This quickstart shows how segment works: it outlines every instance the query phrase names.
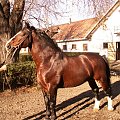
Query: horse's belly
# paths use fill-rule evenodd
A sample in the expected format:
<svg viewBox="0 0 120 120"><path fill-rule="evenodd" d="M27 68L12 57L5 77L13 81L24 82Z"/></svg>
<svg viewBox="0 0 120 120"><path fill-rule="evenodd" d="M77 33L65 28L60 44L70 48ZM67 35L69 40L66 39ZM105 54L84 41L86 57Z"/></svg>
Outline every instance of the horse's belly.
<svg viewBox="0 0 120 120"><path fill-rule="evenodd" d="M63 87L75 87L82 84L87 81L88 77L89 76L85 76L75 75L77 76L68 75L66 78L64 75L63 80Z"/></svg>
<svg viewBox="0 0 120 120"><path fill-rule="evenodd" d="M63 86L66 87L74 87L79 85L87 81L90 77L91 76L92 76L93 71L91 66L92 65L88 64L87 65L82 63L80 59L76 59L71 62L70 60L69 62L65 68L64 68L62 76L63 76L62 82L63 80Z"/></svg>

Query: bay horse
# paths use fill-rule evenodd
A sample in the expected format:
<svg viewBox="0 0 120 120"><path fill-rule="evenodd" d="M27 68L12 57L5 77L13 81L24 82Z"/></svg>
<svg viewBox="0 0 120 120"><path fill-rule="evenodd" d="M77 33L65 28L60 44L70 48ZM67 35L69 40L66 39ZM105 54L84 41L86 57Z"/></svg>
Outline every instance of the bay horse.
<svg viewBox="0 0 120 120"><path fill-rule="evenodd" d="M26 23L25 27L13 37L6 43L7 56L14 56L12 55L18 49L29 47L30 50L34 61L36 65L37 78L37 82L41 85L42 92L44 97L44 101L46 106L46 114L45 119L48 120L54 120L58 117L56 117L56 112L55 108L56 104L57 89L60 88L74 87L82 84L87 81L88 83L95 95L95 103L94 108L95 110L99 110L100 101L99 94L99 89L97 85L96 80L100 84L104 91L107 97L108 103L108 110L113 110L112 101L111 85L110 80L110 71L108 63L103 59L103 57L97 54L90 53L86 53L81 55L71 57L64 54L62 51L52 39L44 32L36 29L35 27L31 26L27 23Z"/></svg>

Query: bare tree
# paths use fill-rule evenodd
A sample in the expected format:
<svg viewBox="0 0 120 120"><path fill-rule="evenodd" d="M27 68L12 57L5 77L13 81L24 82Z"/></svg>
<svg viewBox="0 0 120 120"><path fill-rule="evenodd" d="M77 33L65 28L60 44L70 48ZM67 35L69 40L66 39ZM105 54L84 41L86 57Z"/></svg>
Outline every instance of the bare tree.
<svg viewBox="0 0 120 120"><path fill-rule="evenodd" d="M95 15L99 17L100 16L102 16L106 13L107 9L108 11L112 4L113 5L115 1L116 0L90 0L89 2L91 2L93 7L92 6L93 10L93 13L94 11ZM89 4L90 4L91 3L89 3Z"/></svg>
<svg viewBox="0 0 120 120"><path fill-rule="evenodd" d="M29 21L35 25L36 22L37 25L35 26L42 27L48 27L49 25L50 23L51 25L51 20L50 22L51 17L54 18L52 17L62 16L63 13L58 11L58 9L60 6L58 5L63 4L65 3L61 1L63 0L26 0L25 10L23 18L24 19Z"/></svg>
<svg viewBox="0 0 120 120"><path fill-rule="evenodd" d="M53 25L55 22L55 18L61 18L57 16L59 16L63 17L66 16L68 17L71 11L70 10L70 5L73 9L77 7L78 11L79 12L86 15L86 16L93 15L94 13L94 17L99 17L104 15L104 14L111 6L115 1L116 0L35 0L31 2L31 0L28 0L25 8L26 8L25 12L26 10L25 18L26 18L33 21L33 18L35 22L40 28L44 23L46 26ZM51 21L54 20L54 23ZM29 12L28 10L29 8ZM74 14L76 14L75 12ZM80 15L81 17L81 14Z"/></svg>
<svg viewBox="0 0 120 120"><path fill-rule="evenodd" d="M0 0L0 36L2 47L0 47L0 62L3 62L5 58L4 43L13 36L22 28L22 24L23 20L31 20L36 23L37 20L37 25L38 23L40 27L42 22L43 22L47 24L48 22L48 17L49 15L54 13L55 16L58 13L54 11L55 6L56 6L58 2L59 4L59 0ZM18 54L14 57L14 61L18 60L17 59Z"/></svg>
<svg viewBox="0 0 120 120"><path fill-rule="evenodd" d="M0 49L1 53L0 54L0 61L3 62L5 57L4 44L4 43L14 35L22 28L22 24L21 22L23 14L24 7L25 3L25 0L15 0L14 3L13 8L11 8L10 3L10 1L8 0L1 0L0 3L0 38L3 44L2 45L2 49ZM17 59L16 55L14 58L15 58L14 60L16 61L16 57Z"/></svg>

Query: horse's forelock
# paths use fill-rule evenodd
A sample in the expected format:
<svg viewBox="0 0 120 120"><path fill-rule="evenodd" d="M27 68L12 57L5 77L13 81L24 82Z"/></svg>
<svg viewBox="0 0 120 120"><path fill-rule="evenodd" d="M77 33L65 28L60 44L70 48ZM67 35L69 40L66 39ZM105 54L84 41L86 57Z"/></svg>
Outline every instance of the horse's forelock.
<svg viewBox="0 0 120 120"><path fill-rule="evenodd" d="M27 22L25 22L25 24L24 28L28 28L29 29L30 28L30 24Z"/></svg>

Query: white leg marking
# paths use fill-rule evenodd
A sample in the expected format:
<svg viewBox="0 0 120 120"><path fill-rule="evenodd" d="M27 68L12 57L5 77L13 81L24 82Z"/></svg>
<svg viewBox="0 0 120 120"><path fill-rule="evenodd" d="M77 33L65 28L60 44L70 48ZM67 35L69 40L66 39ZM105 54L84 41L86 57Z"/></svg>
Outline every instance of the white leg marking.
<svg viewBox="0 0 120 120"><path fill-rule="evenodd" d="M113 111L114 109L112 105L112 99L109 97L107 97L108 103L108 110Z"/></svg>
<svg viewBox="0 0 120 120"><path fill-rule="evenodd" d="M95 111L101 109L99 108L100 104L100 101L97 100L97 98L95 98L95 102L94 109Z"/></svg>

